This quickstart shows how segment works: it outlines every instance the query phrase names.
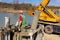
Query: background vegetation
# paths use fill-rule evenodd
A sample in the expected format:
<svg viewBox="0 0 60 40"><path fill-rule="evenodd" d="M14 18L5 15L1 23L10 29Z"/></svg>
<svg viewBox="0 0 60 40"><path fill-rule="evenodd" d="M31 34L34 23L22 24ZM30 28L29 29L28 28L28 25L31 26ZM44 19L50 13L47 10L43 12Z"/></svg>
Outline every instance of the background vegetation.
<svg viewBox="0 0 60 40"><path fill-rule="evenodd" d="M4 3L0 2L0 8L12 8L18 10L22 9L23 10L34 10L34 6L31 5L33 4L28 4L24 3L20 4L12 4Z"/></svg>

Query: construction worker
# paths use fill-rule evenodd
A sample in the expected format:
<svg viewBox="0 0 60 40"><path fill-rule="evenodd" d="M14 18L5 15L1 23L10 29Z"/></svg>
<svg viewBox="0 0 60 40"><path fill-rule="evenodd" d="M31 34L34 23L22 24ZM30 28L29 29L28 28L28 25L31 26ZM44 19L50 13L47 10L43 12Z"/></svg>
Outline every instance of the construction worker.
<svg viewBox="0 0 60 40"><path fill-rule="evenodd" d="M19 31L25 31L26 23L26 18L24 14L23 16L23 11L21 9L19 12L20 15L19 20L19 29L20 27Z"/></svg>

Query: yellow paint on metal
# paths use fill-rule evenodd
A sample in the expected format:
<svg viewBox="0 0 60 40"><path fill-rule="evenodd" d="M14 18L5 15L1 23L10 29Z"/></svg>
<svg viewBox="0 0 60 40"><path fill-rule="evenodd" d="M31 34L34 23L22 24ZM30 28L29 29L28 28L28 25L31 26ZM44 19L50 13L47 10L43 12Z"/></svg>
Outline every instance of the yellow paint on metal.
<svg viewBox="0 0 60 40"><path fill-rule="evenodd" d="M41 10L44 10L44 8L43 7L46 7L48 4L50 0L44 0L40 3L40 6L38 6L37 10L40 10L41 11ZM41 5L43 5L41 6ZM42 6L44 6L42 7Z"/></svg>
<svg viewBox="0 0 60 40"><path fill-rule="evenodd" d="M32 16L33 16L34 11L32 10L31 9L28 13L30 14L27 15Z"/></svg>
<svg viewBox="0 0 60 40"><path fill-rule="evenodd" d="M50 1L51 0L43 0L40 4L44 6L45 8L47 6Z"/></svg>
<svg viewBox="0 0 60 40"><path fill-rule="evenodd" d="M40 3L40 7L39 5L36 10L42 11L41 12L39 18L41 20L54 22L59 22L60 21L60 17L55 14L51 9L47 9L46 7L48 4L50 0L44 0ZM31 16L33 16L34 11L30 11L29 14Z"/></svg>
<svg viewBox="0 0 60 40"><path fill-rule="evenodd" d="M47 21L56 22L56 19L52 17L52 19L48 14L47 16L46 12L42 11L40 14L40 15L39 19L42 20Z"/></svg>

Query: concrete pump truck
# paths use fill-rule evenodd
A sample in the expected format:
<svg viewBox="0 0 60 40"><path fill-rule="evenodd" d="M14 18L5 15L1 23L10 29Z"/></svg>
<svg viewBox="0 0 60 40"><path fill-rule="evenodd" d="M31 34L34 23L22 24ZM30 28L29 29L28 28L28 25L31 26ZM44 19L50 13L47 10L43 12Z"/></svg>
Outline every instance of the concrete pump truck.
<svg viewBox="0 0 60 40"><path fill-rule="evenodd" d="M35 9L41 12L39 13L39 17L38 17L38 24L43 24L44 25L44 30L46 33L53 33L53 32L60 33L60 16L57 16L51 9L47 8L47 6L50 1L50 0L44 0L40 3L40 5ZM35 15L35 12L34 11L29 11L29 14L30 16L34 16L35 15L35 17L38 15ZM34 20L37 19L36 17ZM38 14L38 13L37 13Z"/></svg>

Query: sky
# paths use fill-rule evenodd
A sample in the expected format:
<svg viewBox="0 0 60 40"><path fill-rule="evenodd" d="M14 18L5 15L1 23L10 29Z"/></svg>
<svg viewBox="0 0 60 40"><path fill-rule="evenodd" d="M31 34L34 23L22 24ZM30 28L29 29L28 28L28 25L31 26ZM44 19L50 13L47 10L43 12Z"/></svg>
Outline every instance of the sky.
<svg viewBox="0 0 60 40"><path fill-rule="evenodd" d="M42 0L19 0L19 3L31 3L33 5L39 5ZM49 4L47 5L52 6L60 6L60 0L50 0ZM3 1L1 2L13 3L13 0L0 0L0 2Z"/></svg>

